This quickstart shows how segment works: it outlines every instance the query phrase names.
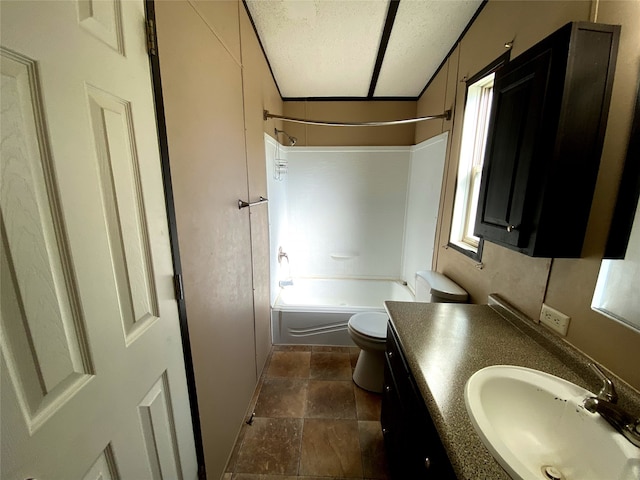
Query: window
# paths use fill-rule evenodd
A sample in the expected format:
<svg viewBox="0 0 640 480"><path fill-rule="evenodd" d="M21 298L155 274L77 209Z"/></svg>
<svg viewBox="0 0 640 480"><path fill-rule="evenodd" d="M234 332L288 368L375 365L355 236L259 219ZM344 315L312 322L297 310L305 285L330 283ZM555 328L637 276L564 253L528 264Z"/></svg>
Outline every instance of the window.
<svg viewBox="0 0 640 480"><path fill-rule="evenodd" d="M466 102L463 121L462 136L451 230L449 244L457 250L477 260L481 260L482 248L482 240L473 234L479 196L480 184L492 102L495 71L508 60L508 54L490 65L467 82Z"/></svg>

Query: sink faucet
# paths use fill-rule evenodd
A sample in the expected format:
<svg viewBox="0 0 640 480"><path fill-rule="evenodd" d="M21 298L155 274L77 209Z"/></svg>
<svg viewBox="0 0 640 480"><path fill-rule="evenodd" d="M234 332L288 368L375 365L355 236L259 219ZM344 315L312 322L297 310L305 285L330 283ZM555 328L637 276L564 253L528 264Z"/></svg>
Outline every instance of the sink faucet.
<svg viewBox="0 0 640 480"><path fill-rule="evenodd" d="M618 396L612 381L607 377L597 365L591 363L589 366L603 382L603 386L596 397L588 397L584 400L583 405L585 409L592 413L598 413L629 441L635 446L640 448L640 418L635 418L617 405Z"/></svg>

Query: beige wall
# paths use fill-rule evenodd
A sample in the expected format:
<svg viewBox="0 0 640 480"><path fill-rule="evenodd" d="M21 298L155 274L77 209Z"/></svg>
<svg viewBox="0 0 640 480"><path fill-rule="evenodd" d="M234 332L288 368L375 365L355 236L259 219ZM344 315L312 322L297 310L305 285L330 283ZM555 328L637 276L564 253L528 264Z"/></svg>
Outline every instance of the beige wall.
<svg viewBox="0 0 640 480"><path fill-rule="evenodd" d="M274 82L245 8L240 4L241 59L243 70L243 86L248 184L248 199L255 202L260 196L267 197L267 181L266 177L264 131L274 136L275 121L264 122L263 111L267 109L276 114L282 114L282 100ZM270 309L270 293L269 224L267 205L251 208L251 250L256 337L256 362L258 377L263 368L271 348Z"/></svg>
<svg viewBox="0 0 640 480"><path fill-rule="evenodd" d="M640 334L589 310L590 304L613 210L619 180L628 141L640 62L640 1L607 1L596 3L578 1L552 2L494 1L488 3L418 103L418 114L443 105L447 108L454 104L453 122L444 122L442 129L452 131L445 173L437 257L437 270L445 273L468 290L476 303L485 303L489 293L499 293L532 318L537 318L543 301L572 317L567 340L638 389L640 384ZM622 24L622 34L603 156L582 259L562 259L530 258L486 241L481 265L452 249L446 248L450 231L453 199L460 142L465 90L463 79L476 73L504 52L504 43L513 40L512 59L569 21L588 21L594 18L600 23ZM439 133L436 124L416 128L416 143Z"/></svg>
<svg viewBox="0 0 640 480"><path fill-rule="evenodd" d="M416 101L284 101L284 114L288 116L307 119L352 122L361 122L406 119L416 117ZM298 139L297 146L382 146L413 145L415 136L415 128L413 124L385 127L355 127L351 128L305 125L287 122L283 122L285 131Z"/></svg>
<svg viewBox="0 0 640 480"><path fill-rule="evenodd" d="M260 196L266 196L266 179L264 159L264 131L273 133L274 122L263 122L263 108L281 114L282 103L242 3L237 0L225 1L184 0L156 3L158 42L179 245L182 259L188 324L200 414L206 468L209 479L221 477L246 413L247 408L270 349L268 216L266 205L238 210L237 199L254 201Z"/></svg>

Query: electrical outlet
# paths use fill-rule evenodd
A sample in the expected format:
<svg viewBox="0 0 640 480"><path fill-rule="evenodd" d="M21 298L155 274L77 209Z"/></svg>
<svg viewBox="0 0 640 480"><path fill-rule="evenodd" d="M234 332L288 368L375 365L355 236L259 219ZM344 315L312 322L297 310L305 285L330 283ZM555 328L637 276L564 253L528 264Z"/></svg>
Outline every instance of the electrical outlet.
<svg viewBox="0 0 640 480"><path fill-rule="evenodd" d="M541 323L563 336L566 336L570 321L570 317L543 303L540 315L540 319Z"/></svg>

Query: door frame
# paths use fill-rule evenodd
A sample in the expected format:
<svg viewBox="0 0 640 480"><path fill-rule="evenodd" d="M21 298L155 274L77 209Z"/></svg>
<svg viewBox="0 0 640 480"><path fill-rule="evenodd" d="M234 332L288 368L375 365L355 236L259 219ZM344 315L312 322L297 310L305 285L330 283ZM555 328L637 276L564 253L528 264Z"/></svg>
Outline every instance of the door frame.
<svg viewBox="0 0 640 480"><path fill-rule="evenodd" d="M198 468L198 480L206 479L203 444L195 379L187 318L186 306L182 282L182 270L177 228L169 154L161 76L155 26L155 5L154 0L145 0L145 9L147 34L153 44L153 52L149 47L149 58L151 71L158 139L160 154L164 193L174 274L174 281L186 375L188 394L191 410L191 414Z"/></svg>

